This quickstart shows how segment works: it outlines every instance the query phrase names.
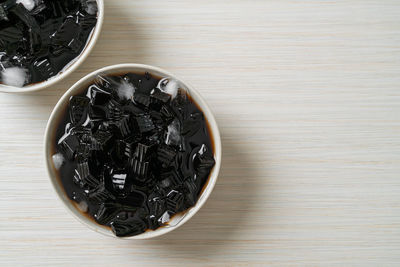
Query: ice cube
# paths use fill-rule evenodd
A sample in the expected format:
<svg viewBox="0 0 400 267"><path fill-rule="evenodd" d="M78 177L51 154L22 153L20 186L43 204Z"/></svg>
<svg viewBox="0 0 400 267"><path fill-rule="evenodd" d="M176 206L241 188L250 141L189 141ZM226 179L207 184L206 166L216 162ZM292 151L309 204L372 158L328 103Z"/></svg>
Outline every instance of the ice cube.
<svg viewBox="0 0 400 267"><path fill-rule="evenodd" d="M149 162L142 162L137 159L132 158L129 162L130 174L131 176L135 177L135 180L137 180L141 182L144 182L148 177Z"/></svg>
<svg viewBox="0 0 400 267"><path fill-rule="evenodd" d="M165 142L168 145L179 145L179 144L181 140L180 128L180 124L178 120L174 120L168 127Z"/></svg>
<svg viewBox="0 0 400 267"><path fill-rule="evenodd" d="M4 11L4 7L0 5L0 21L8 21L8 19L5 9Z"/></svg>
<svg viewBox="0 0 400 267"><path fill-rule="evenodd" d="M148 146L141 143L138 143L134 154L134 157L140 161L144 161L148 155L148 153L151 148L151 146Z"/></svg>
<svg viewBox="0 0 400 267"><path fill-rule="evenodd" d="M158 159L164 168L169 167L171 163L175 158L176 154L177 154L175 150L171 147L163 145L164 146L159 146L157 153L157 159Z"/></svg>
<svg viewBox="0 0 400 267"><path fill-rule="evenodd" d="M129 116L124 115L122 118L117 121L113 121L109 124L116 126L119 131L120 136L125 137L127 137L131 132L131 130L129 120Z"/></svg>
<svg viewBox="0 0 400 267"><path fill-rule="evenodd" d="M87 0L83 2L83 6L86 12L91 15L95 15L97 13L98 9L96 0Z"/></svg>
<svg viewBox="0 0 400 267"><path fill-rule="evenodd" d="M60 49L69 44L75 39L79 39L79 36L81 32L81 29L75 18L73 16L69 16L58 29L53 36L51 36L52 40L52 44Z"/></svg>
<svg viewBox="0 0 400 267"><path fill-rule="evenodd" d="M169 192L167 196L167 206L168 210L174 213L176 213L182 211L184 207L184 198L183 194L175 190L173 190Z"/></svg>
<svg viewBox="0 0 400 267"><path fill-rule="evenodd" d="M95 212L94 216L97 222L104 225L110 223L117 215L121 210L122 206L118 204L114 203L102 203L100 206L100 207L96 213Z"/></svg>
<svg viewBox="0 0 400 267"><path fill-rule="evenodd" d="M86 201L81 201L77 206L80 211L84 213L86 213L88 210L88 205Z"/></svg>
<svg viewBox="0 0 400 267"><path fill-rule="evenodd" d="M172 187L180 186L182 183L183 182L181 178L177 172L172 170L164 173L161 173L159 177L161 181L160 187L161 186L165 188L165 187L174 186ZM168 186L167 184L168 182Z"/></svg>
<svg viewBox="0 0 400 267"><path fill-rule="evenodd" d="M53 163L55 168L57 169L55 170L59 170L64 163L65 163L65 159L63 155L61 153L57 153L52 156Z"/></svg>
<svg viewBox="0 0 400 267"><path fill-rule="evenodd" d="M32 11L35 7L35 1L33 0L17 0L16 3L19 4L21 3L28 11Z"/></svg>
<svg viewBox="0 0 400 267"><path fill-rule="evenodd" d="M123 81L117 89L117 93L119 98L125 100L129 100L133 99L134 94L136 89L132 84L126 81Z"/></svg>
<svg viewBox="0 0 400 267"><path fill-rule="evenodd" d="M163 104L167 103L171 98L172 97L168 94L164 92L157 88L151 91L151 97L155 100Z"/></svg>
<svg viewBox="0 0 400 267"><path fill-rule="evenodd" d="M119 218L111 222L110 225L114 234L119 237L122 237L136 235L143 233L147 227L146 225L140 218L136 217L129 217L126 219L121 219Z"/></svg>
<svg viewBox="0 0 400 267"><path fill-rule="evenodd" d="M104 184L100 184L97 188L88 192L88 196L91 201L99 203L103 202L109 199L115 200L115 196L114 196L106 189Z"/></svg>
<svg viewBox="0 0 400 267"><path fill-rule="evenodd" d="M24 85L27 81L28 77L28 73L26 69L18 67L11 67L4 69L1 73L1 79L4 84L11 86L19 87L23 87Z"/></svg>
<svg viewBox="0 0 400 267"><path fill-rule="evenodd" d="M74 52L77 53L79 53L84 45L85 44L83 40L79 38L75 38L73 39L69 42L67 46Z"/></svg>
<svg viewBox="0 0 400 267"><path fill-rule="evenodd" d="M195 179L191 177L189 177L185 182L184 184L186 188L186 200L191 206L195 205L197 198L198 188L196 184ZM194 176L196 176L195 174Z"/></svg>
<svg viewBox="0 0 400 267"><path fill-rule="evenodd" d="M182 135L191 137L192 136L199 132L204 126L204 118L203 114L199 112L196 112L189 115L183 122L182 131Z"/></svg>
<svg viewBox="0 0 400 267"><path fill-rule="evenodd" d="M157 86L157 88L166 93L170 95L172 99L176 97L178 93L180 86L177 80L176 80L169 78L165 78L161 80Z"/></svg>
<svg viewBox="0 0 400 267"><path fill-rule="evenodd" d="M193 162L195 170L199 172L206 173L210 171L215 164L215 161L213 156L205 144L203 144L198 151L193 157Z"/></svg>
<svg viewBox="0 0 400 267"><path fill-rule="evenodd" d="M170 215L168 211L166 211L160 218L158 221L162 224L164 224L170 221Z"/></svg>
<svg viewBox="0 0 400 267"><path fill-rule="evenodd" d="M68 159L71 160L73 159L77 149L79 145L79 141L78 137L74 135L69 132L67 132L59 139L58 144Z"/></svg>

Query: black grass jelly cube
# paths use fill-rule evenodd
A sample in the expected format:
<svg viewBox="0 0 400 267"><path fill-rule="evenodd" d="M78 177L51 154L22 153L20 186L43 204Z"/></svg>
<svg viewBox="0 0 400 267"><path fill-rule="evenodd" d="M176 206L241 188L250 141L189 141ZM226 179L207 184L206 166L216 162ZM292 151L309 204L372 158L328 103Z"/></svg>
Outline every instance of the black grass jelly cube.
<svg viewBox="0 0 400 267"><path fill-rule="evenodd" d="M147 227L144 221L141 219L137 217L130 217L132 218L122 219L118 219L111 222L111 227L114 234L119 237L124 237L128 236L137 235L144 232L145 231Z"/></svg>
<svg viewBox="0 0 400 267"><path fill-rule="evenodd" d="M182 193L178 192L179 191L172 190L167 196L167 209L172 212L175 213L182 211L184 207L184 197Z"/></svg>
<svg viewBox="0 0 400 267"><path fill-rule="evenodd" d="M151 118L149 115L141 115L143 116L136 117L136 123L138 128L141 133L146 133L151 131L155 129L155 127Z"/></svg>
<svg viewBox="0 0 400 267"><path fill-rule="evenodd" d="M150 96L148 95L136 92L134 96L134 101L137 103L142 105L146 107L150 107L149 106L151 102Z"/></svg>
<svg viewBox="0 0 400 267"><path fill-rule="evenodd" d="M78 137L69 133L68 133L59 139L58 144L60 147L63 153L66 157L67 159L72 160L74 159L75 153L80 143Z"/></svg>
<svg viewBox="0 0 400 267"><path fill-rule="evenodd" d="M82 124L87 118L89 107L89 102L90 102L89 98L85 97L77 96L73 96L70 98L69 107L69 111L70 119L73 124Z"/></svg>

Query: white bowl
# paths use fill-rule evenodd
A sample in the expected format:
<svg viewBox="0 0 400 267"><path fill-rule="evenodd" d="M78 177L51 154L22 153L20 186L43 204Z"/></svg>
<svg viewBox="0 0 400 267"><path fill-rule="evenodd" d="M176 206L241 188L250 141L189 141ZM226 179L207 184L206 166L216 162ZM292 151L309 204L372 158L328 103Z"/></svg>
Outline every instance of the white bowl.
<svg viewBox="0 0 400 267"><path fill-rule="evenodd" d="M147 239L159 236L167 233L179 227L189 220L204 204L210 195L216 183L221 163L221 141L218 127L214 117L209 107L197 91L193 87L160 68L146 65L132 64L120 64L103 68L87 75L72 86L61 98L55 107L48 122L45 134L45 159L49 176L55 190L63 203L72 214L76 218L82 223L97 232L110 236L114 236L110 229L100 225L86 215L80 212L75 203L71 201L65 193L62 185L54 165L52 158L56 135L56 131L60 121L67 108L70 97L82 93L98 74L113 74L127 72L137 72L141 73L148 72L156 76L173 78L178 81L183 89L186 89L193 99L200 107L204 114L210 127L212 138L214 145L214 155L216 163L210 174L208 182L202 192L195 206L184 212L173 216L168 225L159 228L153 231L150 230L138 235L126 238L129 239Z"/></svg>
<svg viewBox="0 0 400 267"><path fill-rule="evenodd" d="M79 56L74 59L69 63L56 75L42 82L22 87L17 87L0 84L0 92L15 93L25 93L29 92L38 91L50 87L55 84L59 82L65 78L70 74L76 70L86 59L92 50L97 41L100 34L104 19L104 0L96 0L98 5L98 16L96 25L94 29L89 37L85 47Z"/></svg>

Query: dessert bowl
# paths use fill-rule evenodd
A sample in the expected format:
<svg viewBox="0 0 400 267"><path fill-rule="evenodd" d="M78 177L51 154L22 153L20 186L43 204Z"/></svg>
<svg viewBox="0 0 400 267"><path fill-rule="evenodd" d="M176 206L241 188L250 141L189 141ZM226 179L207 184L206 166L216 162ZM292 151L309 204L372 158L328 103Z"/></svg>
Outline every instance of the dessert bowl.
<svg viewBox="0 0 400 267"><path fill-rule="evenodd" d="M46 165L49 177L56 192L63 204L72 214L77 219L86 226L95 231L106 235L115 237L109 227L99 224L85 213L80 210L78 204L70 200L65 191L56 166L52 158L55 153L56 132L65 113L68 107L70 98L80 94L100 75L113 75L121 73L147 73L159 77L167 77L179 82L180 88L184 89L203 113L210 131L210 138L213 145L213 154L215 160L215 164L211 171L195 205L188 209L171 217L167 224L154 230L148 230L138 235L128 237L124 237L128 239L147 239L159 236L167 233L179 227L189 220L204 204L210 195L216 183L221 163L221 140L217 124L213 115L209 107L197 91L191 86L168 72L156 67L146 65L134 64L120 64L103 68L87 75L72 86L61 98L55 107L48 122L44 138L45 158Z"/></svg>
<svg viewBox="0 0 400 267"><path fill-rule="evenodd" d="M0 92L15 93L25 93L37 91L50 87L59 82L65 78L77 69L86 59L89 55L96 43L99 37L104 19L104 0L96 0L97 4L97 21L95 26L88 37L85 46L79 55L76 57L66 65L64 67L61 71L44 81L27 85L22 87L11 86L11 85L0 84Z"/></svg>

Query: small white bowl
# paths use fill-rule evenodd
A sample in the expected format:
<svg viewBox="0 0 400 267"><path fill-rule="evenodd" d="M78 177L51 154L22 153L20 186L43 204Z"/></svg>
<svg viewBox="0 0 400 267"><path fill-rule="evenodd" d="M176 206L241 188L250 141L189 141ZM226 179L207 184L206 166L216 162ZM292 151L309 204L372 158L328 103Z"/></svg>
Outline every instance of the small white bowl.
<svg viewBox="0 0 400 267"><path fill-rule="evenodd" d="M156 76L167 77L177 80L182 88L186 90L204 113L210 128L214 147L214 155L216 163L210 174L208 182L202 192L195 206L184 212L173 216L168 225L159 228L153 231L149 230L139 235L126 238L129 239L147 239L163 235L179 227L189 220L204 204L210 195L216 183L220 168L221 162L221 140L219 130L215 119L209 107L197 91L191 86L166 71L156 67L146 65L134 64L120 64L103 68L87 75L72 86L61 98L55 107L51 115L47 125L44 141L45 145L45 159L48 172L50 179L55 190L63 203L76 219L91 229L95 231L106 235L115 237L109 228L99 225L92 219L78 210L77 205L69 199L64 190L56 170L51 156L55 153L54 148L56 133L59 123L67 108L70 97L77 94L82 93L98 74L115 74L131 72L142 73L148 72Z"/></svg>
<svg viewBox="0 0 400 267"><path fill-rule="evenodd" d="M69 63L56 75L42 82L22 87L17 87L0 84L0 92L13 93L26 93L30 92L37 91L50 87L55 84L59 82L65 78L70 74L76 70L86 59L89 55L97 41L99 37L103 23L104 19L104 0L96 0L98 5L98 16L96 25L89 37L85 47L79 56L74 59Z"/></svg>

